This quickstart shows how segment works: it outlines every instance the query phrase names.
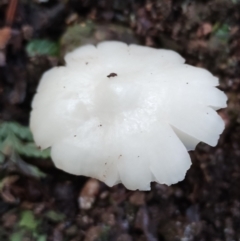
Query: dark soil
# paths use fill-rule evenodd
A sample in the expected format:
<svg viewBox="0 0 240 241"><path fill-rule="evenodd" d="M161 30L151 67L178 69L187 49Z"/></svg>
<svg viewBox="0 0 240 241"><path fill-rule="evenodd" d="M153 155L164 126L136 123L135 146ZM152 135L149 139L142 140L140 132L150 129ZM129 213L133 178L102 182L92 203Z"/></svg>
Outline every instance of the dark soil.
<svg viewBox="0 0 240 241"><path fill-rule="evenodd" d="M196 150L191 155L193 164L187 174L185 180L170 187L153 183L151 192L136 192L128 191L121 185L110 188L89 178L72 176L56 169L50 160L24 158L24 162L36 165L47 174L45 178L36 178L27 176L15 169L13 170L5 163L0 166L0 240L20 241L25 240L48 241L116 241L179 241L235 241L240 240L240 65L240 0L234 0L176 0L140 1L134 0L79 0L19 1L14 15L10 10L14 8L13 4L14 0L1 0L0 8L0 121L15 121L28 126L31 101L40 78L44 71L63 62L62 57L64 53L78 44L106 39L120 39L127 42L137 42L144 45L175 50L185 57L187 62L195 66L204 67L220 78L220 88L229 96L228 107L218 113L225 119L226 128L219 141L218 145L214 148L204 144L199 144ZM50 56L48 54L31 56L25 47L34 39L46 39L60 43L60 55ZM75 25L87 24L90 20L92 30L79 42L68 38L68 29Z"/></svg>

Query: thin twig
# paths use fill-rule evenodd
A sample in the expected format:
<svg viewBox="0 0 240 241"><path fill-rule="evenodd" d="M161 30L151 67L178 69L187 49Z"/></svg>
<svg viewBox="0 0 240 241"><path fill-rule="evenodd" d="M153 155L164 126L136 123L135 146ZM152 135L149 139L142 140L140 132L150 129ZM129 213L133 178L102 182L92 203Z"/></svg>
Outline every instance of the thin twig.
<svg viewBox="0 0 240 241"><path fill-rule="evenodd" d="M14 20L15 15L17 7L18 1L19 0L10 0L6 14L6 24L7 26L11 26Z"/></svg>

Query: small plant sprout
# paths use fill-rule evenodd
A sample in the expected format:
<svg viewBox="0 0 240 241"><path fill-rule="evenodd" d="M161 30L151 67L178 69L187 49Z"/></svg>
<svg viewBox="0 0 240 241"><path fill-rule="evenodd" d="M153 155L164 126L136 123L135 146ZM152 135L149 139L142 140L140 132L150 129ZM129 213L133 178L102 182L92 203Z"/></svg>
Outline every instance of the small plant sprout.
<svg viewBox="0 0 240 241"><path fill-rule="evenodd" d="M185 175L191 164L188 151L195 149L196 145L202 141L214 147L217 143L220 135L224 129L224 122L215 110L226 107L227 96L216 87L219 83L217 78L204 69L187 65L182 57L174 51L126 44L121 42L109 41L100 43L96 46L90 45L78 48L65 56L66 66L53 68L45 73L42 77L32 104L30 125L36 144L43 149L51 147L51 156L56 166L61 169L72 174L89 176L100 180L111 186L122 183L130 190L150 190L150 183L154 181L163 184L171 185L184 179Z"/></svg>

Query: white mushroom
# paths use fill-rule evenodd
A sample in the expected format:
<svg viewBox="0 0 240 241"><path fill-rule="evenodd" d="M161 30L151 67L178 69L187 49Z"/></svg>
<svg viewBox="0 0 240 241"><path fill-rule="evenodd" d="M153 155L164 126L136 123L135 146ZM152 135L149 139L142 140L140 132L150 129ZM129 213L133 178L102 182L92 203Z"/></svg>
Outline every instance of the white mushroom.
<svg viewBox="0 0 240 241"><path fill-rule="evenodd" d="M170 185L184 179L185 175L191 164L188 150L193 150L200 141L215 147L224 128L224 122L215 110L226 107L226 95L215 87L219 84L218 79L206 70L184 64L184 60L180 55L173 51L140 46L111 41L101 43L96 46L90 45L81 47L65 56L66 67L56 67L46 72L42 77L32 104L33 109L31 114L30 125L36 144L43 149L51 147L51 155L54 162L57 167L72 174L89 176L100 180L111 186L121 182L129 189L149 190L152 181Z"/></svg>

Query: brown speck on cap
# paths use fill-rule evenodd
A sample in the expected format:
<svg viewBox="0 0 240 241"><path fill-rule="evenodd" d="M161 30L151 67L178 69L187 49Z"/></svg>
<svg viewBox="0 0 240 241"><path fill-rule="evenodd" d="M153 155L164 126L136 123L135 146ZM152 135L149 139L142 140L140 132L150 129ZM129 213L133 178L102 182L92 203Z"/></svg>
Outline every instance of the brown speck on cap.
<svg viewBox="0 0 240 241"><path fill-rule="evenodd" d="M115 73L110 73L107 77L109 78L117 76L117 74Z"/></svg>

